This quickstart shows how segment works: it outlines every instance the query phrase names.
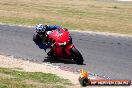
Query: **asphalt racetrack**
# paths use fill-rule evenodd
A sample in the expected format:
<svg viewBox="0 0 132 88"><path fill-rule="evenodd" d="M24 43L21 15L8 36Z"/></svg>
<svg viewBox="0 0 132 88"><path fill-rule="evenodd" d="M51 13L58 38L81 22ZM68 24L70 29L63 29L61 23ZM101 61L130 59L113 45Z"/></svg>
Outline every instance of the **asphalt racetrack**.
<svg viewBox="0 0 132 88"><path fill-rule="evenodd" d="M110 36L112 35L107 36L98 34L82 33L78 32L71 32L71 36L73 37L73 42L77 49L80 51L84 58L84 65L76 65L74 62L65 60L59 60L51 61L46 58L47 56L45 52L37 47L32 40L33 30L33 28L31 28L16 26L0 25L0 54L12 55L17 57L26 58L29 60L32 60L45 63L46 62L52 63L53 65L66 66L78 69L81 69L82 67L92 73L95 74L112 78L123 79L131 79L132 81L132 37Z"/></svg>

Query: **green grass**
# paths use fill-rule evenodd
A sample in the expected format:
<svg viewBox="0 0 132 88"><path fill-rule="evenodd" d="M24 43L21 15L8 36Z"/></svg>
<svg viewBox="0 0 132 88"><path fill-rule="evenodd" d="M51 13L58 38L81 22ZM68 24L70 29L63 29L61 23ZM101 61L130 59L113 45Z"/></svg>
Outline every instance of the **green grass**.
<svg viewBox="0 0 132 88"><path fill-rule="evenodd" d="M114 2L116 1L110 0L49 0L51 1L43 0L12 0L1 0L0 3L0 22L6 23L21 24L31 25L35 25L39 23L48 24L53 24L60 25L66 27L70 29L76 29L88 31L93 31L108 32L126 34L132 34L132 3Z"/></svg>
<svg viewBox="0 0 132 88"><path fill-rule="evenodd" d="M65 88L66 85L71 85L71 84L68 80L64 79L61 78L53 74L49 74L38 72L28 72L18 71L6 68L0 68L0 88Z"/></svg>

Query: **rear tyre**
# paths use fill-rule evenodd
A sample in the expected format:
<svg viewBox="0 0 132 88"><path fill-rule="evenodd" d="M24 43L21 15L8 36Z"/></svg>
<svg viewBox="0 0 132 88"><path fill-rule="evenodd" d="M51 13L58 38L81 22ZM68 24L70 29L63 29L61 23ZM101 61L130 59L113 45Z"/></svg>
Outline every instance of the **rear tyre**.
<svg viewBox="0 0 132 88"><path fill-rule="evenodd" d="M84 60L83 59L83 58L80 52L74 47L71 49L71 56L72 56L74 61L79 65L82 65Z"/></svg>

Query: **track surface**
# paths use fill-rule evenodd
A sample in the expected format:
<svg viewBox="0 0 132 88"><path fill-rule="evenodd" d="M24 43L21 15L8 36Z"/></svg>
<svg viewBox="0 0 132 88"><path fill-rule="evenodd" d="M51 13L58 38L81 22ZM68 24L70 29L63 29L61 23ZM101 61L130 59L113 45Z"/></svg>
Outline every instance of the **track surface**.
<svg viewBox="0 0 132 88"><path fill-rule="evenodd" d="M49 61L47 58L44 58L47 56L45 52L37 47L32 40L33 29L31 28L22 27L14 26L0 25L0 54L4 54L11 55L24 58L28 58L28 60L32 60L41 62L46 61L44 62L49 62L56 65L67 66L75 68L80 69L83 67L87 70L91 72L96 74L105 76L113 78L130 79L132 80L132 37L121 37L107 36L96 34L83 33L75 32L71 32L72 38L73 36L73 41L77 49L80 51L84 58L85 62L83 62L87 65L76 65L74 62L61 60L57 61Z"/></svg>

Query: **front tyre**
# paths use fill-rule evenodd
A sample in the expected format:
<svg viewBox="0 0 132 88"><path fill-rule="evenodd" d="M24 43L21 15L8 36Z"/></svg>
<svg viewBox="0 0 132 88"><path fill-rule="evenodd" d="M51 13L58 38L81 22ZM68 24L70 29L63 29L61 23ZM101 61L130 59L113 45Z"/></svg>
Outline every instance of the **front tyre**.
<svg viewBox="0 0 132 88"><path fill-rule="evenodd" d="M71 49L71 55L73 59L77 64L82 65L84 60L83 59L83 58L80 52L74 47Z"/></svg>

